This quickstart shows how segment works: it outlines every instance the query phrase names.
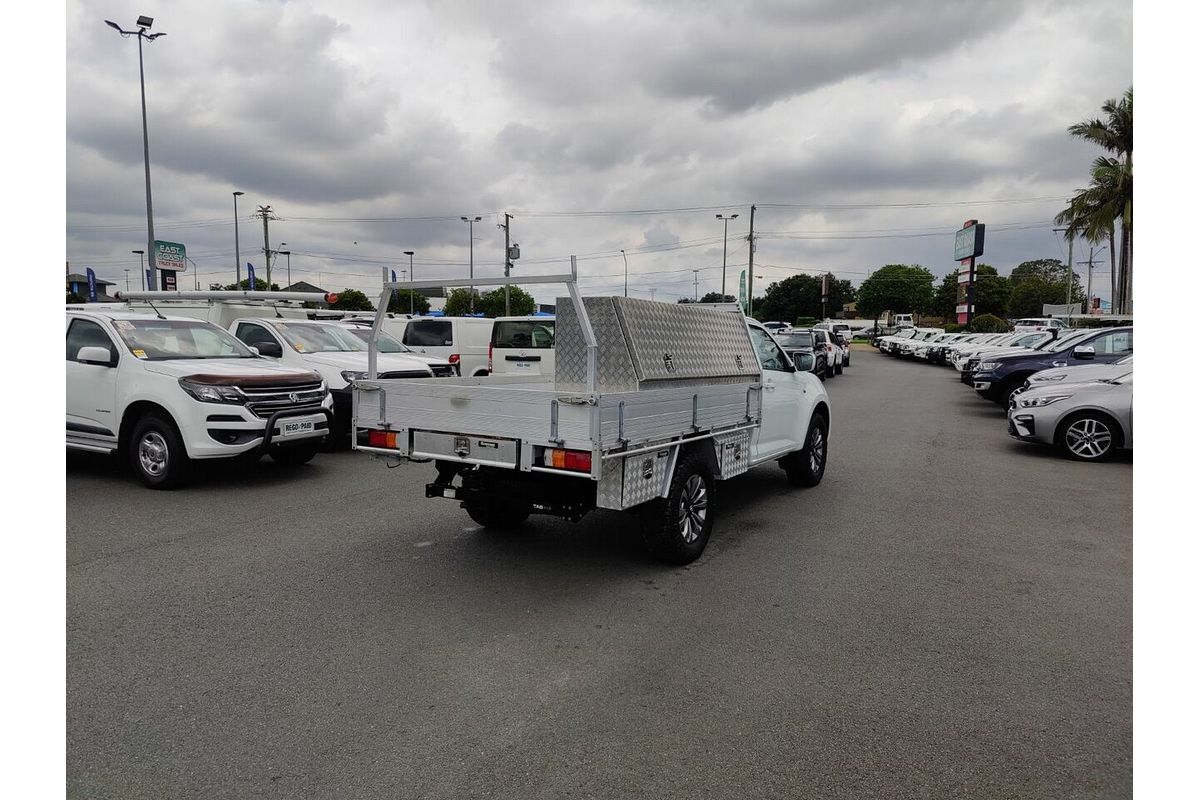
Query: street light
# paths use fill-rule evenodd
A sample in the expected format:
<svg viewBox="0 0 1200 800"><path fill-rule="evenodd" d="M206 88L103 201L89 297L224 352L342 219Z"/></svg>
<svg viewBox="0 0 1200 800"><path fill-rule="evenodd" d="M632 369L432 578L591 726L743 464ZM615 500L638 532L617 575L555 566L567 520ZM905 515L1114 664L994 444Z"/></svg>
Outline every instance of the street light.
<svg viewBox="0 0 1200 800"><path fill-rule="evenodd" d="M245 193L237 190L233 192L235 216L235 260L236 284L240 289L241 278L240 261L239 218L237 208L237 198Z"/></svg>
<svg viewBox="0 0 1200 800"><path fill-rule="evenodd" d="M693 269L694 277L694 302L698 302L698 277L699 269Z"/></svg>
<svg viewBox="0 0 1200 800"><path fill-rule="evenodd" d="M142 290L146 291L145 269L144 250L131 250L131 253L141 255L141 262Z"/></svg>
<svg viewBox="0 0 1200 800"><path fill-rule="evenodd" d="M626 254L624 248L620 251L624 260L625 268L625 276L624 295L627 299L628 295L628 264Z"/></svg>
<svg viewBox="0 0 1200 800"><path fill-rule="evenodd" d="M166 34L161 32L152 34L146 32L152 25L153 19L143 15L136 21L137 31L126 31L116 23L105 19L106 24L118 31L123 37L134 36L138 37L139 72L141 91L146 197L148 232L147 248L150 254L151 288L153 290L155 263L154 247L155 235L154 233L149 154L148 147L148 131L144 81L143 40L153 41Z"/></svg>
<svg viewBox="0 0 1200 800"><path fill-rule="evenodd" d="M473 275L473 223L481 221L481 217L477 216L470 218L462 215L461 220L468 223L469 227L470 251L470 278L471 282L470 291L470 313L474 314L474 298Z"/></svg>
<svg viewBox="0 0 1200 800"><path fill-rule="evenodd" d="M289 289L292 284L290 276L290 260L291 250L275 250L276 254L282 254L287 256L287 277L288 283ZM286 244L285 242L280 244Z"/></svg>
<svg viewBox="0 0 1200 800"><path fill-rule="evenodd" d="M126 290L128 293L129 289L129 268L124 269L125 274Z"/></svg>
<svg viewBox="0 0 1200 800"><path fill-rule="evenodd" d="M726 294L726 272L727 250L728 224L730 220L735 219L740 215L734 214L727 217L720 214L716 214L716 219L724 221L723 263L722 272L722 291L723 301Z"/></svg>
<svg viewBox="0 0 1200 800"><path fill-rule="evenodd" d="M415 274L413 270L413 259L414 251L403 251L405 255L408 255L410 259L410 267L408 272L410 281L415 279ZM410 286L409 290L410 294L410 316L414 316L414 303L413 290Z"/></svg>

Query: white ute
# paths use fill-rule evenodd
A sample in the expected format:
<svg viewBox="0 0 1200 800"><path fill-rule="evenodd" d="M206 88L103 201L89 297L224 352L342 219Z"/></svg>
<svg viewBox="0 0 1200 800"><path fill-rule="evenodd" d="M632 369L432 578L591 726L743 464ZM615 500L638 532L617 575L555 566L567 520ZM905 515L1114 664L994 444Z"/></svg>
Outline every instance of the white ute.
<svg viewBox="0 0 1200 800"><path fill-rule="evenodd" d="M72 449L119 454L127 458L138 478L150 488L167 489L185 483L193 460L258 458L264 451L283 464L300 464L311 459L330 430L332 403L325 381L310 370L278 366L262 358L216 325L200 320L118 310L67 310L66 320L66 447Z"/></svg>
<svg viewBox="0 0 1200 800"><path fill-rule="evenodd" d="M362 379L354 384L355 448L392 461L435 461L437 478L426 486L426 496L459 500L472 520L488 529L511 529L536 512L577 520L595 508L637 511L648 547L659 559L682 564L697 559L707 544L719 506L714 482L737 476L758 465L777 461L794 486L813 486L821 481L827 464L830 409L828 396L815 374L797 370L761 323L746 319L734 303L722 308L670 304L620 297L579 297L572 260L571 274L524 279L521 283L566 283L570 298L558 298L553 375L427 380ZM386 308L391 289L425 288L418 282L386 284L379 308ZM437 284L468 286L466 281Z"/></svg>

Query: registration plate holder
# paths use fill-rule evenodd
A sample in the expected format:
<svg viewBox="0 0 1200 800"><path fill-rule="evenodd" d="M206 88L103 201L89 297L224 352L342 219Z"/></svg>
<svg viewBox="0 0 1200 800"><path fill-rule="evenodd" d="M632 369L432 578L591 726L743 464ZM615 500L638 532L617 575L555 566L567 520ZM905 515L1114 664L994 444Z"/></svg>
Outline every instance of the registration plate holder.
<svg viewBox="0 0 1200 800"><path fill-rule="evenodd" d="M292 421L284 420L279 422L280 430L280 437L285 438L309 434L315 432L315 422L311 420L302 420Z"/></svg>

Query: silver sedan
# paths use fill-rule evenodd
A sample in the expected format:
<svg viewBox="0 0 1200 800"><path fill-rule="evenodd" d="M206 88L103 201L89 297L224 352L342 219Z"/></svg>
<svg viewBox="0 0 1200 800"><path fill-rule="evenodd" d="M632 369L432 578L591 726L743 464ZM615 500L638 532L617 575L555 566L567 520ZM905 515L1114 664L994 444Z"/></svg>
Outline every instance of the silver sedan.
<svg viewBox="0 0 1200 800"><path fill-rule="evenodd" d="M1084 461L1102 461L1121 449L1132 449L1132 393L1133 375L1131 371L1118 377L1093 382L1032 388L1014 395L1008 413L1008 432L1021 440L1039 442L1060 448L1071 458Z"/></svg>

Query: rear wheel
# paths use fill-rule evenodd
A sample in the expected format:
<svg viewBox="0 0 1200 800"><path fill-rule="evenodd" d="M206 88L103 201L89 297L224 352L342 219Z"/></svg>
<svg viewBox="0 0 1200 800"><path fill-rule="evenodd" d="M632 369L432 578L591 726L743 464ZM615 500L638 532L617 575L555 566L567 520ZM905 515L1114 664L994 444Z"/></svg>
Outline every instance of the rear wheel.
<svg viewBox="0 0 1200 800"><path fill-rule="evenodd" d="M657 559L676 564L687 564L699 557L705 548L713 527L712 500L715 481L707 466L694 454L681 454L666 498L652 501L641 509L643 535L649 550Z"/></svg>
<svg viewBox="0 0 1200 800"><path fill-rule="evenodd" d="M780 462L786 472L789 481L794 485L804 487L816 486L822 480L828 457L828 421L820 412L814 412L806 436L804 448L787 456Z"/></svg>
<svg viewBox="0 0 1200 800"><path fill-rule="evenodd" d="M191 464L180 436L171 420L157 414L147 414L138 421L129 440L128 456L133 470L144 485L154 489L170 489L182 485L190 474Z"/></svg>

